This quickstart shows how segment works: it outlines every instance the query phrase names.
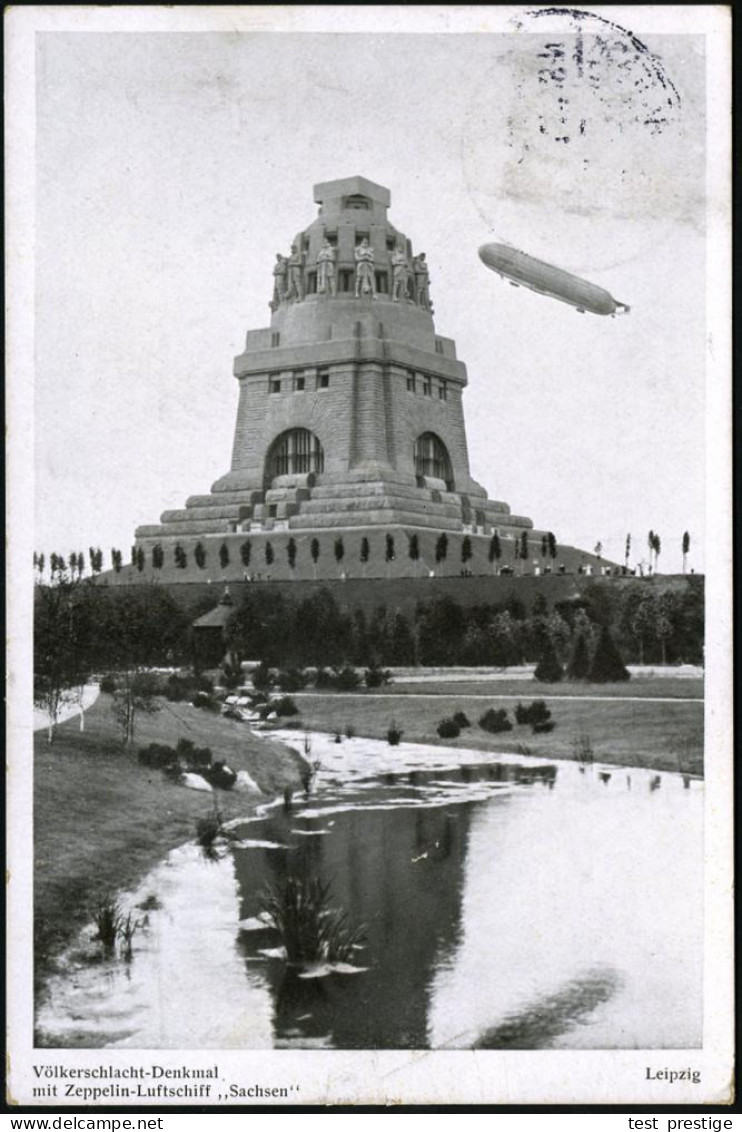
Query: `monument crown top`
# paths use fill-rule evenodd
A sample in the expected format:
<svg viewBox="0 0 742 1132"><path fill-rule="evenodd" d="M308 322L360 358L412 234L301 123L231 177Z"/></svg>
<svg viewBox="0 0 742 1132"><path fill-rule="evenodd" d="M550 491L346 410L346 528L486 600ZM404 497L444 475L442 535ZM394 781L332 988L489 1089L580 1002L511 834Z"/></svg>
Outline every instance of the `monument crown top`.
<svg viewBox="0 0 742 1132"><path fill-rule="evenodd" d="M344 198L356 196L368 197L372 202L386 208L390 207L391 195L388 189L361 176L352 177L315 184L313 191L315 203L322 205L339 202Z"/></svg>

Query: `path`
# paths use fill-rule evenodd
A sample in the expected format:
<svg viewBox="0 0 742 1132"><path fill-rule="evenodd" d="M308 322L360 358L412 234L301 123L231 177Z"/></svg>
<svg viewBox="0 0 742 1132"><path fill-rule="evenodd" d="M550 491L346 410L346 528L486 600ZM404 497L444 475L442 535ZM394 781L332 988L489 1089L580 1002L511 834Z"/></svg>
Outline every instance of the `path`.
<svg viewBox="0 0 742 1132"><path fill-rule="evenodd" d="M60 724L68 719L78 716L82 710L87 710L98 698L100 691L99 684L87 684L83 687L82 700L82 705L77 698L61 705L57 717L56 724ZM34 706L33 719L33 728L34 732L46 729L49 724L48 713L43 709Z"/></svg>

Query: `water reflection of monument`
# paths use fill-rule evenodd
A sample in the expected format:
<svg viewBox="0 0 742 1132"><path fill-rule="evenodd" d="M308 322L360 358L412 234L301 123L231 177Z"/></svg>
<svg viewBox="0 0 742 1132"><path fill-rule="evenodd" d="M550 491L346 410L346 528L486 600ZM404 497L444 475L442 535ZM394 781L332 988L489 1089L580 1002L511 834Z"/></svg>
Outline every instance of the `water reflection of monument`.
<svg viewBox="0 0 742 1132"><path fill-rule="evenodd" d="M332 882L333 903L347 912L350 922L366 924L365 949L358 953L357 965L369 967L365 973L306 980L277 960L264 965L275 1003L275 1033L278 1044L294 1042L298 1046L326 1043L335 1048L425 1048L428 1044L429 991L436 970L455 949L460 929L462 879L472 807L459 805L448 807L414 807L383 810L354 810L335 814L331 835L290 837L298 823L291 815L280 813L261 825L260 835L253 824L249 835L297 845L289 850L250 850L237 861L246 916L253 916L260 910L260 893L268 885L279 884L289 871ZM245 945L251 955L270 945L263 933L250 933Z"/></svg>

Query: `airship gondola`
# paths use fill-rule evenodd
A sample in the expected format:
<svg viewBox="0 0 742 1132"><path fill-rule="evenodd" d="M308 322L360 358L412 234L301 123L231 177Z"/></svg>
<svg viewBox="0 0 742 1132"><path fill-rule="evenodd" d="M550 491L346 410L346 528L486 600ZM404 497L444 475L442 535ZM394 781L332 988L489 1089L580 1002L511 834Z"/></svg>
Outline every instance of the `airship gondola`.
<svg viewBox="0 0 742 1132"><path fill-rule="evenodd" d="M588 311L595 314L614 316L618 313L627 313L630 307L614 299L609 292L562 269L541 261L507 245L493 243L484 245L479 250L479 257L485 265L515 286L523 286L537 293L563 301L573 306L581 313Z"/></svg>

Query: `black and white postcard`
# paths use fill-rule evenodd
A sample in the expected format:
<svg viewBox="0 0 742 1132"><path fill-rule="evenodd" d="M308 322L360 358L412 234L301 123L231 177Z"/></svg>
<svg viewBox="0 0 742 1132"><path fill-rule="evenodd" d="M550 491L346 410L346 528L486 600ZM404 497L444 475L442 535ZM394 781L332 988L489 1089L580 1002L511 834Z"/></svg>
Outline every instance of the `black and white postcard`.
<svg viewBox="0 0 742 1132"><path fill-rule="evenodd" d="M730 11L723 7L85 7L11 7L6 14L8 205L9 884L10 1102L33 1108L356 1104L733 1104L731 538Z"/></svg>

